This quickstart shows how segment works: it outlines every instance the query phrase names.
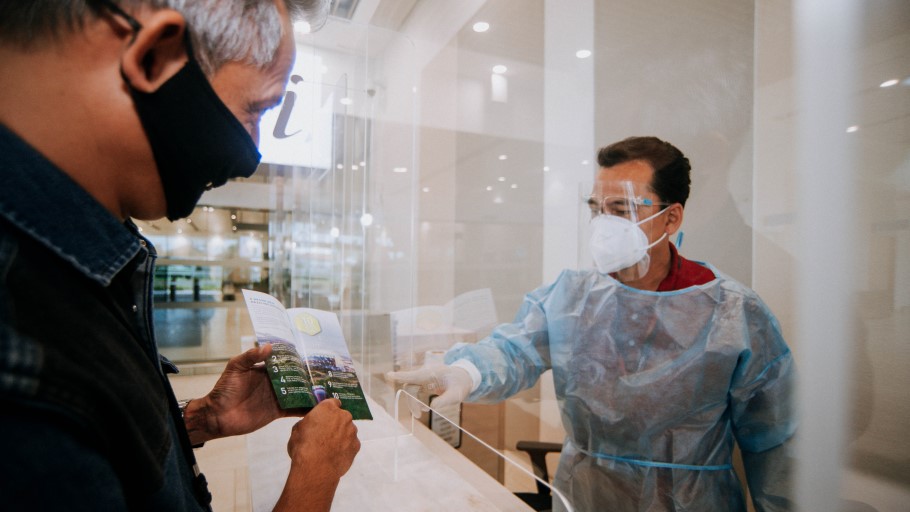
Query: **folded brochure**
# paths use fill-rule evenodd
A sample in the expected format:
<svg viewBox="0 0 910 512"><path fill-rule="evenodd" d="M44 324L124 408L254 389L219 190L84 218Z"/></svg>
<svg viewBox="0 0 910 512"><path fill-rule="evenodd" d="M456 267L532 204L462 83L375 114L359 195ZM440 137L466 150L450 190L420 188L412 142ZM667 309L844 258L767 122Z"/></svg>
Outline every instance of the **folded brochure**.
<svg viewBox="0 0 910 512"><path fill-rule="evenodd" d="M325 398L336 398L340 400L343 408L351 413L354 419L373 419L371 414L343 335L337 316L332 312L307 308L296 308L286 309L278 299L266 293L242 289L258 345L271 344L272 352L266 363L268 373L280 405L282 409L314 407Z"/></svg>

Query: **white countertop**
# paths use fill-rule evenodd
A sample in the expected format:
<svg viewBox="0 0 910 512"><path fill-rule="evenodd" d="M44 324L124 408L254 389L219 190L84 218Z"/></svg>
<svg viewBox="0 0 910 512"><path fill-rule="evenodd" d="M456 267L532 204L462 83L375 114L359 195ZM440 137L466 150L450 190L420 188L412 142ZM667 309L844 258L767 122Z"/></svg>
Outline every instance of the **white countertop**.
<svg viewBox="0 0 910 512"><path fill-rule="evenodd" d="M333 501L332 511L465 511L527 511L532 510L498 482L421 424L415 421L413 433L394 420L382 407L369 399L374 420L357 420L361 448L350 469L341 480ZM250 489L254 511L270 511L280 495L290 467L286 444L296 419L286 418L274 422L266 427L246 436L249 461Z"/></svg>

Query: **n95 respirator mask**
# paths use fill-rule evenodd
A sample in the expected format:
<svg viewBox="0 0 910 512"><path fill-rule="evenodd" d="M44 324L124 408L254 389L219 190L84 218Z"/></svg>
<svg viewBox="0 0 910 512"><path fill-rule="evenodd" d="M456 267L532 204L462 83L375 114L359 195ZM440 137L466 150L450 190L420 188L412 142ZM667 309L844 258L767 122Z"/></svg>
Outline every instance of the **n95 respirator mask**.
<svg viewBox="0 0 910 512"><path fill-rule="evenodd" d="M600 273L609 274L638 265L638 277L645 275L649 264L648 250L666 237L666 233L653 243L649 243L648 237L639 226L667 210L663 209L655 214L639 222L634 222L623 217L614 215L598 215L590 220L590 251L597 269Z"/></svg>

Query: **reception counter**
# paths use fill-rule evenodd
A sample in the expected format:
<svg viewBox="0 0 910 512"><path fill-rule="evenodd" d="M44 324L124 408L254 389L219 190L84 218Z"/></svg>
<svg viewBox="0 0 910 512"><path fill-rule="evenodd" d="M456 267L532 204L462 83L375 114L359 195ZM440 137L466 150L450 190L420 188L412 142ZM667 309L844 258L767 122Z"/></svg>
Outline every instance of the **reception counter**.
<svg viewBox="0 0 910 512"><path fill-rule="evenodd" d="M417 421L412 431L396 421L381 407L371 401L370 405L375 420L356 422L362 446L349 471L342 479L336 492L333 511L487 511L531 511L526 505L498 482ZM286 446L295 419L288 418L277 421L247 437L247 446L252 509L257 512L270 511L279 497L290 467Z"/></svg>

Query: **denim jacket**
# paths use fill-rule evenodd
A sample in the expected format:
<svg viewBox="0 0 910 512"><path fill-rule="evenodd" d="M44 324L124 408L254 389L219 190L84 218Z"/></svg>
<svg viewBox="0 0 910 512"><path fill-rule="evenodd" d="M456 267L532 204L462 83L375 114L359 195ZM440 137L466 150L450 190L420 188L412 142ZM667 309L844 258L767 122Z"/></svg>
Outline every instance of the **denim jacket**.
<svg viewBox="0 0 910 512"><path fill-rule="evenodd" d="M121 222L57 167L4 126L0 124L0 406L0 495L11 509L160 510L199 510L207 507L205 492L195 492L193 453L171 389L156 346L152 321L152 285L155 250L130 221Z"/></svg>

